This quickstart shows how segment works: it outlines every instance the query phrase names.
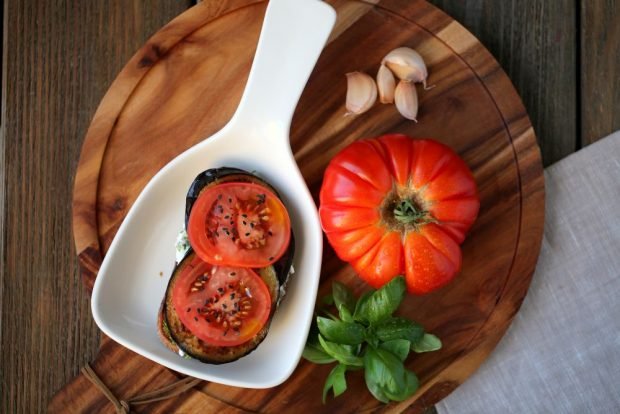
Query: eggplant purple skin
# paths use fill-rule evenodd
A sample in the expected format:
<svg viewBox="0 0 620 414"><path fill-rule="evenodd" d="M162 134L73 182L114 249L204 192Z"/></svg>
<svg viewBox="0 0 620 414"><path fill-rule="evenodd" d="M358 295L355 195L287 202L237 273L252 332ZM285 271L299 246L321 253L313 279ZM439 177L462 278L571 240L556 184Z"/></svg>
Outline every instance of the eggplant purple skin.
<svg viewBox="0 0 620 414"><path fill-rule="evenodd" d="M276 196L280 197L277 191L268 183L261 178L252 173L239 168L227 167L221 167L206 170L196 176L189 189L186 196L185 219L185 228L187 228L191 211L196 201L204 188L219 181L226 182L253 182L264 186L271 190ZM285 285L289 276L289 271L292 265L295 248L294 232L291 230L290 242L287 250L279 260L273 264L276 274L281 285Z"/></svg>

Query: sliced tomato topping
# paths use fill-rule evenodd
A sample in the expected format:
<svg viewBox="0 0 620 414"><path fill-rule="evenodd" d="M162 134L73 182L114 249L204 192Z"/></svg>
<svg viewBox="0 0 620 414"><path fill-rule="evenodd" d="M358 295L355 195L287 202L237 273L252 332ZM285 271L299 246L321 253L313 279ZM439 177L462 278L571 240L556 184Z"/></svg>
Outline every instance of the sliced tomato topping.
<svg viewBox="0 0 620 414"><path fill-rule="evenodd" d="M217 346L236 346L248 341L256 335L268 321L271 309L271 299L267 286L255 272L246 268L215 266L202 261L197 255L180 269L172 291L172 302L181 321L195 336L209 344Z"/></svg>
<svg viewBox="0 0 620 414"><path fill-rule="evenodd" d="M192 208L188 225L188 234L191 246L205 262L230 266L265 267L277 261L285 252L290 241L290 220L287 210L279 198L268 189L260 185L251 183L224 183L206 188L200 195Z"/></svg>

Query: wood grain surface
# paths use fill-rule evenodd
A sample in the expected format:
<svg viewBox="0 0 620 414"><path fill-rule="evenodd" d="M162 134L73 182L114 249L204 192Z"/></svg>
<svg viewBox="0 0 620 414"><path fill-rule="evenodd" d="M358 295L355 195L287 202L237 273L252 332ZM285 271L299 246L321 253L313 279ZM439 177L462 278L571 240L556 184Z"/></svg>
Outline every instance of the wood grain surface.
<svg viewBox="0 0 620 414"><path fill-rule="evenodd" d="M79 368L96 354L99 340L79 278L71 234L70 208L73 177L86 129L105 91L126 62L151 34L187 7L191 1L163 0L90 2L5 0L2 7L3 49L0 145L0 345L4 353L0 359L0 412L43 412L50 397L67 381L79 372ZM436 4L461 22L487 46L512 78L525 103L536 129L546 165L579 147L584 134L579 127L565 127L562 120L591 128L585 144L620 126L620 121L613 110L620 105L617 58L620 47L618 37L606 35L619 26L617 1L592 0L549 2L534 0L498 2L490 0L432 0ZM549 27L556 27L554 42L543 41ZM580 108L588 108L587 122L583 120ZM572 79L566 73L579 74L582 80ZM574 25L573 20L580 10L583 15ZM544 56L547 64L532 64ZM562 75L562 81L548 82L557 75ZM557 120L549 127L544 119ZM595 129L602 124L607 126L599 132Z"/></svg>
<svg viewBox="0 0 620 414"><path fill-rule="evenodd" d="M581 2L581 10L580 79L581 107L581 145L587 145L611 133L620 128L620 0L588 0Z"/></svg>
<svg viewBox="0 0 620 414"><path fill-rule="evenodd" d="M577 100L578 87L577 82L577 53L576 2L572 0L529 0L525 2L521 0L464 0L456 2L449 0L432 0L431 2L443 8L477 37L501 64L519 92L529 113L540 144L544 163L548 165L575 151L577 147L575 138L578 134L579 104Z"/></svg>
<svg viewBox="0 0 620 414"><path fill-rule="evenodd" d="M164 0L147 2L118 0L102 2L3 1L4 17L3 38L2 127L3 161L1 165L3 195L0 205L4 224L1 273L2 303L0 372L1 380L1 413L36 413L45 411L50 397L78 372L83 364L94 357L99 347L99 334L90 314L90 305L79 277L71 228L71 197L74 175L85 131L101 98L120 69L147 37L189 6L189 2Z"/></svg>
<svg viewBox="0 0 620 414"><path fill-rule="evenodd" d="M539 250L543 224L544 194L540 153L527 115L512 85L490 54L460 25L425 1L387 0L373 3L333 0L340 18L297 106L291 130L291 147L312 193L317 196L325 166L337 151L356 139L392 132L439 139L459 152L472 169L478 185L482 204L479 218L464 246L463 275L447 288L426 297L408 297L402 307L402 314L414 318L443 339L442 352L417 356L407 363L419 374L422 389L407 401L386 408L397 413L410 408L420 412L449 393L472 373L501 338L526 293ZM222 127L237 106L252 59L266 2L240 0L223 3L215 10L205 2L177 18L151 38L126 65L105 96L89 128L82 151L74 188L74 233L87 287L92 286L97 267L126 213L147 181L173 157ZM357 70L375 73L384 54L401 45L409 45L425 56L435 88L422 94L418 124L403 119L391 106L380 106L361 117L344 117L345 73ZM383 409L364 388L362 375L350 375L350 393L323 406L318 398L329 366L318 367L303 361L285 384L268 390L246 390L204 382L199 388L205 393L250 411L271 412L295 409L322 412ZM324 295L336 278L359 292L367 287L326 246L320 291ZM125 362L112 368L115 382L153 376L151 366L143 363L138 369ZM60 411L63 402L78 394L74 382L53 399L51 411ZM114 359L123 349L109 345L97 359ZM79 388L80 399L89 394L103 398L92 386L89 393ZM245 27L240 36L236 27Z"/></svg>

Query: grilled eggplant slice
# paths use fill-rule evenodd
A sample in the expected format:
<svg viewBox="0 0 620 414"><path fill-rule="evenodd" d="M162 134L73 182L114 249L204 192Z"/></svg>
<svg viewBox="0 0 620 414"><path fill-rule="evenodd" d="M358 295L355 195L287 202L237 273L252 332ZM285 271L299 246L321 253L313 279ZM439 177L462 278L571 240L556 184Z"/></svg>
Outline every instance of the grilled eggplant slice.
<svg viewBox="0 0 620 414"><path fill-rule="evenodd" d="M280 286L274 270L271 266L261 269L257 272L268 288L271 299L271 307L268 321L256 335L246 342L235 346L218 346L206 343L194 335L183 323L179 317L178 312L185 309L179 310L175 308L172 298L172 293L176 283L188 266L192 266L192 262L196 259L195 253L191 250L175 269L169 283L158 321L159 335L166 346L174 352L184 356L188 356L207 363L218 364L231 362L248 354L260 344L267 334L271 320L275 311L279 288Z"/></svg>
<svg viewBox="0 0 620 414"><path fill-rule="evenodd" d="M295 246L294 238L291 231L291 239L286 252L277 262L270 266L255 270L267 286L271 300L271 309L268 321L253 337L246 342L233 346L218 346L204 342L193 334L182 322L172 300L172 292L177 278L183 271L196 257L195 253L190 249L182 260L176 267L170 279L166 293L158 317L158 333L164 345L172 351L184 357L191 357L206 363L219 364L231 362L251 353L266 337L274 313L285 292L285 288L291 272ZM201 192L208 186L229 182L245 182L258 184L266 187L277 195L276 190L269 184L255 175L241 169L224 167L205 171L197 176L187 193L185 217L186 225L193 206Z"/></svg>

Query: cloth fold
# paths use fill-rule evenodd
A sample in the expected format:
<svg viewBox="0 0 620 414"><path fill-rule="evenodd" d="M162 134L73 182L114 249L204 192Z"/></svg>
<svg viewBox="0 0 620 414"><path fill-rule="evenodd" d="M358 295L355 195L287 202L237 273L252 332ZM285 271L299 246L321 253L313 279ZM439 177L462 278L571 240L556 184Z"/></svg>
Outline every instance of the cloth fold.
<svg viewBox="0 0 620 414"><path fill-rule="evenodd" d="M436 406L439 414L498 413L620 413L620 130L606 138L570 156L546 169L545 174L546 199L545 228L541 253L529 292L508 331L495 350L472 377Z"/></svg>

